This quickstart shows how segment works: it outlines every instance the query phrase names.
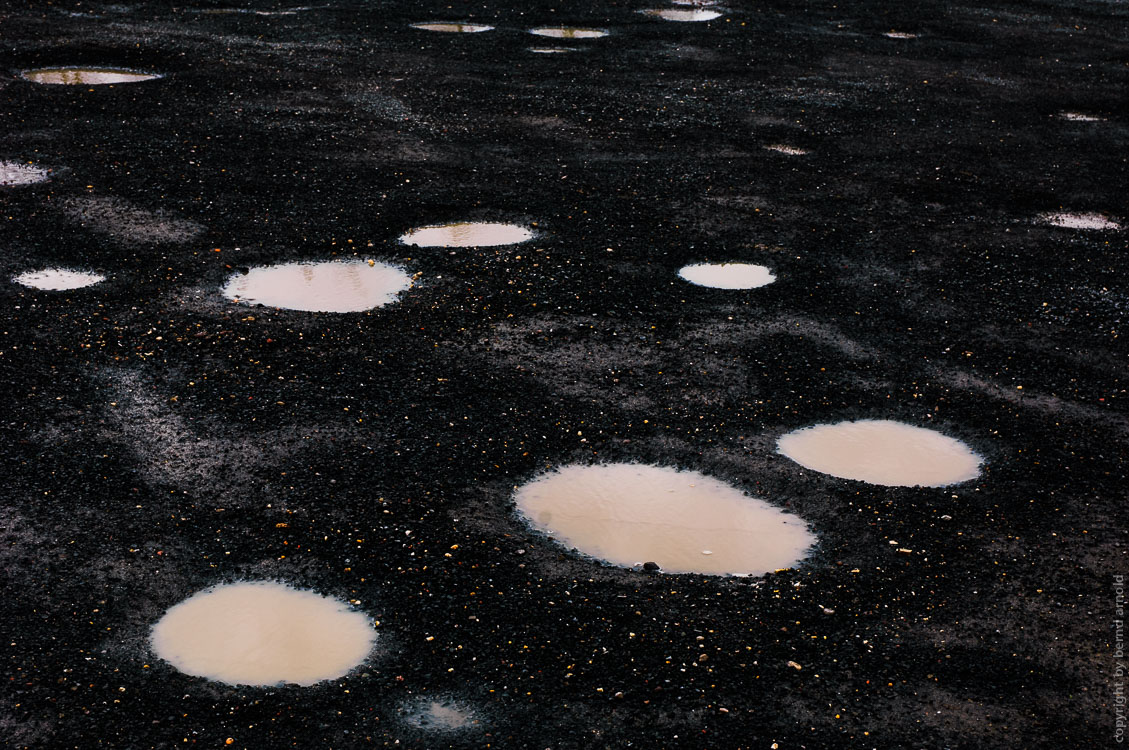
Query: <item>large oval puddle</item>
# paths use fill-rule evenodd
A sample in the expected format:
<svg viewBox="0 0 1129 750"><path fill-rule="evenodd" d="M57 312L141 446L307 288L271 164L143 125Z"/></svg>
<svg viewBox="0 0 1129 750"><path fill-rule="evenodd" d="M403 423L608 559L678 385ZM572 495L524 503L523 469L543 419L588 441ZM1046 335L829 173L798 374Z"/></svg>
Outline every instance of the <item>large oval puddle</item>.
<svg viewBox="0 0 1129 750"><path fill-rule="evenodd" d="M307 685L344 676L368 657L374 645L375 633L367 616L350 609L344 602L272 582L245 582L219 586L199 593L173 607L152 627L151 640L156 654L182 672L230 684L263 685L292 684Z"/></svg>
<svg viewBox="0 0 1129 750"><path fill-rule="evenodd" d="M309 312L343 313L364 311L393 302L399 294L411 286L411 277L401 269L386 263L359 261L308 263L292 263L252 268L248 273L231 276L223 288L223 295L234 301Z"/></svg>
<svg viewBox="0 0 1129 750"><path fill-rule="evenodd" d="M514 495L518 513L535 528L588 555L626 568L650 562L671 573L759 575L798 564L816 540L801 519L718 480L699 473L649 465L617 463L592 466L570 465L542 476L521 487Z"/></svg>
<svg viewBox="0 0 1129 750"><path fill-rule="evenodd" d="M42 84L67 85L104 85L141 82L156 79L162 77L157 74L121 69L99 68L55 67L29 70L23 72L22 77L29 81Z"/></svg>
<svg viewBox="0 0 1129 750"><path fill-rule="evenodd" d="M769 268L760 265L741 263L704 263L683 266L677 274L683 279L697 285L723 289L753 289L775 282L775 277Z"/></svg>
<svg viewBox="0 0 1129 750"><path fill-rule="evenodd" d="M493 26L481 24L465 23L439 22L434 23L433 22L421 23L411 24L412 28L428 31L450 33L478 33L493 30Z"/></svg>
<svg viewBox="0 0 1129 750"><path fill-rule="evenodd" d="M50 173L47 169L24 163L5 161L0 161L0 187L12 187L40 183L48 180Z"/></svg>
<svg viewBox="0 0 1129 750"><path fill-rule="evenodd" d="M102 274L59 268L50 268L37 271L29 271L14 277L14 281L26 287L52 291L63 291L84 288L98 283L106 279Z"/></svg>
<svg viewBox="0 0 1129 750"><path fill-rule="evenodd" d="M1071 213L1064 212L1045 214L1041 218L1043 222L1055 227L1069 229L1094 230L1116 230L1121 228L1120 224L1100 214L1094 213Z"/></svg>
<svg viewBox="0 0 1129 750"><path fill-rule="evenodd" d="M401 243L423 247L479 247L509 245L527 241L534 236L532 231L525 227L512 224L484 222L457 222L445 224L424 226L412 229L400 237Z"/></svg>
<svg viewBox="0 0 1129 750"><path fill-rule="evenodd" d="M838 477L888 486L917 486L938 487L971 480L978 477L981 458L960 441L930 429L888 420L864 420L817 425L797 430L782 436L778 441L778 452L807 468Z"/></svg>
<svg viewBox="0 0 1129 750"><path fill-rule="evenodd" d="M553 38L568 39L587 39L606 37L610 33L605 30L592 28L566 27L543 27L530 29L530 33L535 35Z"/></svg>

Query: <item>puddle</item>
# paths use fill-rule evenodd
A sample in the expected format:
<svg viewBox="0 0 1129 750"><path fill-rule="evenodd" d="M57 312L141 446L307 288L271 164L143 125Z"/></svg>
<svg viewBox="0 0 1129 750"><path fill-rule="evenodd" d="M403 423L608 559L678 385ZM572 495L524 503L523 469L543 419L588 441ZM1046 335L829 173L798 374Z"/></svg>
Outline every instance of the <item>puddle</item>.
<svg viewBox="0 0 1129 750"><path fill-rule="evenodd" d="M894 39L916 39L918 35L913 33L893 31L884 32L883 36Z"/></svg>
<svg viewBox="0 0 1129 750"><path fill-rule="evenodd" d="M531 29L530 33L540 36L565 39L586 39L606 37L609 33L605 30L590 28L568 27L543 27Z"/></svg>
<svg viewBox="0 0 1129 750"><path fill-rule="evenodd" d="M458 222L446 224L425 226L410 230L399 238L402 243L424 247L483 247L515 244L527 241L534 236L530 229L517 225L502 223L476 222Z"/></svg>
<svg viewBox="0 0 1129 750"><path fill-rule="evenodd" d="M243 303L310 312L348 313L372 309L395 301L398 295L411 286L411 277L401 269L385 263L358 260L314 263L290 263L252 268L248 273L230 276L222 291L226 298Z"/></svg>
<svg viewBox="0 0 1129 750"><path fill-rule="evenodd" d="M514 496L518 512L536 529L548 533L561 543L596 558L625 567L655 562L665 572L714 574L757 575L798 564L816 540L801 519L718 480L696 472L647 465L619 463L593 466L571 465L543 475L520 488Z"/></svg>
<svg viewBox="0 0 1129 750"><path fill-rule="evenodd" d="M1060 118L1068 121L1081 122L1099 122L1104 121L1105 118L1089 114L1074 112L1064 112L1059 114Z"/></svg>
<svg viewBox="0 0 1129 750"><path fill-rule="evenodd" d="M453 701L445 700L421 700L401 708L401 713L405 714L405 722L418 729L443 733L454 732L482 724L480 718L469 707Z"/></svg>
<svg viewBox="0 0 1129 750"><path fill-rule="evenodd" d="M639 11L643 14L661 18L668 21L685 22L700 22L709 21L721 17L722 13L716 10L702 9L651 9Z"/></svg>
<svg viewBox="0 0 1129 750"><path fill-rule="evenodd" d="M1109 230L1121 229L1121 225L1100 214L1092 213L1051 213L1040 216L1042 221L1056 227L1070 229Z"/></svg>
<svg viewBox="0 0 1129 750"><path fill-rule="evenodd" d="M574 48L564 47L531 47L527 50L532 53L543 54L551 54L571 52L574 51Z"/></svg>
<svg viewBox="0 0 1129 750"><path fill-rule="evenodd" d="M14 277L14 281L24 286L41 290L62 291L84 288L104 281L105 277L101 274L58 268L51 268L38 271L29 271Z"/></svg>
<svg viewBox="0 0 1129 750"><path fill-rule="evenodd" d="M0 187L12 187L40 183L48 180L50 173L47 169L24 163L4 161L0 161Z"/></svg>
<svg viewBox="0 0 1129 750"><path fill-rule="evenodd" d="M493 26L480 24L460 23L417 23L410 26L414 28L428 31L452 33L478 33L493 30Z"/></svg>
<svg viewBox="0 0 1129 750"><path fill-rule="evenodd" d="M373 647L375 634L368 617L339 600L272 582L244 582L214 587L200 592L173 607L152 627L151 642L157 655L184 673L230 684L269 685L288 683L306 686L345 675L367 658Z"/></svg>
<svg viewBox="0 0 1129 750"><path fill-rule="evenodd" d="M807 150L801 148L780 144L773 144L763 147L769 150L788 155L797 156L805 155L809 153Z"/></svg>
<svg viewBox="0 0 1129 750"><path fill-rule="evenodd" d="M887 420L863 420L817 425L788 433L778 440L778 452L809 469L839 477L888 486L917 486L938 487L971 480L978 476L981 459L962 442L930 429Z"/></svg>
<svg viewBox="0 0 1129 750"><path fill-rule="evenodd" d="M697 285L723 289L750 289L764 286L775 281L775 277L769 268L759 265L740 263L704 263L684 266L679 270L678 275L685 280Z"/></svg>
<svg viewBox="0 0 1129 750"><path fill-rule="evenodd" d="M160 75L122 69L100 68L79 68L59 67L28 70L23 72L22 77L29 81L42 84L83 85L102 85L139 82L160 78Z"/></svg>

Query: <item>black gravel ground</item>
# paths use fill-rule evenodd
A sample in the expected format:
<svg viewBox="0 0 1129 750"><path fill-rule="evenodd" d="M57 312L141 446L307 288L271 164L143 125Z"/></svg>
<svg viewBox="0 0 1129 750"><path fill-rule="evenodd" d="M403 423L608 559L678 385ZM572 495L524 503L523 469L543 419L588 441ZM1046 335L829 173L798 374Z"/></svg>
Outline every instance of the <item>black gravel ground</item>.
<svg viewBox="0 0 1129 750"><path fill-rule="evenodd" d="M5 2L0 12L0 157L52 168L51 182L0 190L0 244L4 277L54 264L101 270L109 281L85 291L45 293L2 282L2 562L5 580L0 741L15 748L767 748L1092 748L1119 742L1117 576L1126 573L1127 233L1049 227L1039 215L1065 209L1129 221L1129 6L1121 0L739 2L711 23L671 23L639 14L640 2L468 4L333 1L284 15L264 0L224 14L215 3ZM512 488L552 465L613 460L655 463L704 471L799 514L822 540L807 563L763 578L676 576L613 568L568 552L525 528L513 515ZM354 674L313 687L236 688L181 674L152 654L147 631L166 609L205 586L243 579L274 579L350 601L378 621L379 650ZM899 419L964 439L986 459L980 479L948 488L884 488L812 473L773 452L777 436L803 425L863 417ZM217 291L229 275L256 263L355 257L392 261L419 277L399 303L363 314L312 314L230 304ZM453 250L406 247L395 239L412 226L465 218L536 223L538 238L522 246ZM683 263L734 259L771 266L778 282L750 292L695 288L674 276ZM125 67L163 73L159 81L107 87L33 85L19 71L48 64ZM448 700L477 711L480 723L451 733L416 727L403 716L422 700ZM525 33L542 24L608 28L605 39L554 42ZM409 23L469 19L498 27L483 34L429 34ZM527 51L548 44L576 50L552 56Z"/></svg>

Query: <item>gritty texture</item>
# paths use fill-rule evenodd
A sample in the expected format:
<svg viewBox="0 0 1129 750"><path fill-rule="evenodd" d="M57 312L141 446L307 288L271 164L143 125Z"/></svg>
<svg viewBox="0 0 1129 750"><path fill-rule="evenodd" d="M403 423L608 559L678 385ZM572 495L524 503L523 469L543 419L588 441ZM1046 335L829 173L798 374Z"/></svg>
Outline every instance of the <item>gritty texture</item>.
<svg viewBox="0 0 1129 750"><path fill-rule="evenodd" d="M264 0L115 2L67 0L0 7L0 159L49 167L51 181L0 190L1 279L48 265L98 270L108 281L74 294L1 284L0 554L5 580L0 735L11 748L566 748L1082 748L1111 746L1114 734L1114 576L1125 574L1127 232L1049 226L1046 214L1096 215L1125 227L1129 139L1129 5L1111 0L885 0L730 3L714 21L676 24L639 13L654 3L429 4L330 0L301 9ZM513 513L512 488L556 465L629 460L701 471L801 517L821 541L801 566L755 579L676 575L599 566L527 528ZM169 607L209 585L273 579L345 601L377 621L382 658L316 687L236 688L180 673L151 653L148 631ZM813 473L774 453L778 436L817 422L890 418L959 437L986 460L979 479L947 488L884 488ZM258 264L372 258L419 273L398 303L360 314L321 314L234 305L219 293L229 275ZM533 227L536 238L520 245L450 251L398 243L408 229L451 221L500 221ZM719 259L770 266L777 282L742 292L695 287L676 278L680 266ZM115 86L44 86L20 79L20 71L59 65L151 70L161 79ZM402 706L452 700L482 720L457 732L432 733L403 719ZM429 34L409 24L462 20L496 27L480 34ZM604 38L549 40L531 27L605 28ZM531 54L530 46L569 46L568 54Z"/></svg>

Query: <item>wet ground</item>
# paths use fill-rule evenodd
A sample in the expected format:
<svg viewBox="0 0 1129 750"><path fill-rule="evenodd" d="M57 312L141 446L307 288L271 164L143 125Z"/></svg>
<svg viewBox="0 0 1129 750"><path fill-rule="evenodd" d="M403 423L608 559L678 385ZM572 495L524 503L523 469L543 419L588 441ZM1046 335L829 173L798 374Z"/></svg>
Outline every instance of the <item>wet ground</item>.
<svg viewBox="0 0 1129 750"><path fill-rule="evenodd" d="M1109 1L735 3L710 22L673 22L642 13L657 3L476 5L339 2L310 6L81 2L7 4L0 12L0 162L50 170L49 181L0 184L2 432L0 558L6 578L0 730L16 748L315 747L1059 748L1112 746L1117 715L1115 576L1125 574L1127 193L1129 6ZM705 473L804 519L820 541L800 566L752 579L670 574L598 564L526 527L513 510L513 488L558 465L603 461L657 464ZM375 623L377 647L358 670L315 686L239 687L184 674L154 654L149 631L169 608L211 585L268 579L345 602ZM961 439L985 461L976 480L941 488L884 487L813 472L775 452L779 436L811 424L893 419ZM406 270L414 282L395 302L361 313L314 313L235 304L220 291L232 275L263 264L371 259ZM477 248L412 247L398 239L414 227L469 221L517 223L536 232L525 244ZM777 281L753 290L688 285L677 269L705 261L766 265ZM40 85L22 72L66 67L152 72L158 79L115 85ZM27 289L11 278L54 266L103 274L105 282L69 291ZM489 24L491 32L443 34L411 27L421 22ZM474 721L411 720L409 708L435 704ZM604 29L605 37L535 37L530 28Z"/></svg>

